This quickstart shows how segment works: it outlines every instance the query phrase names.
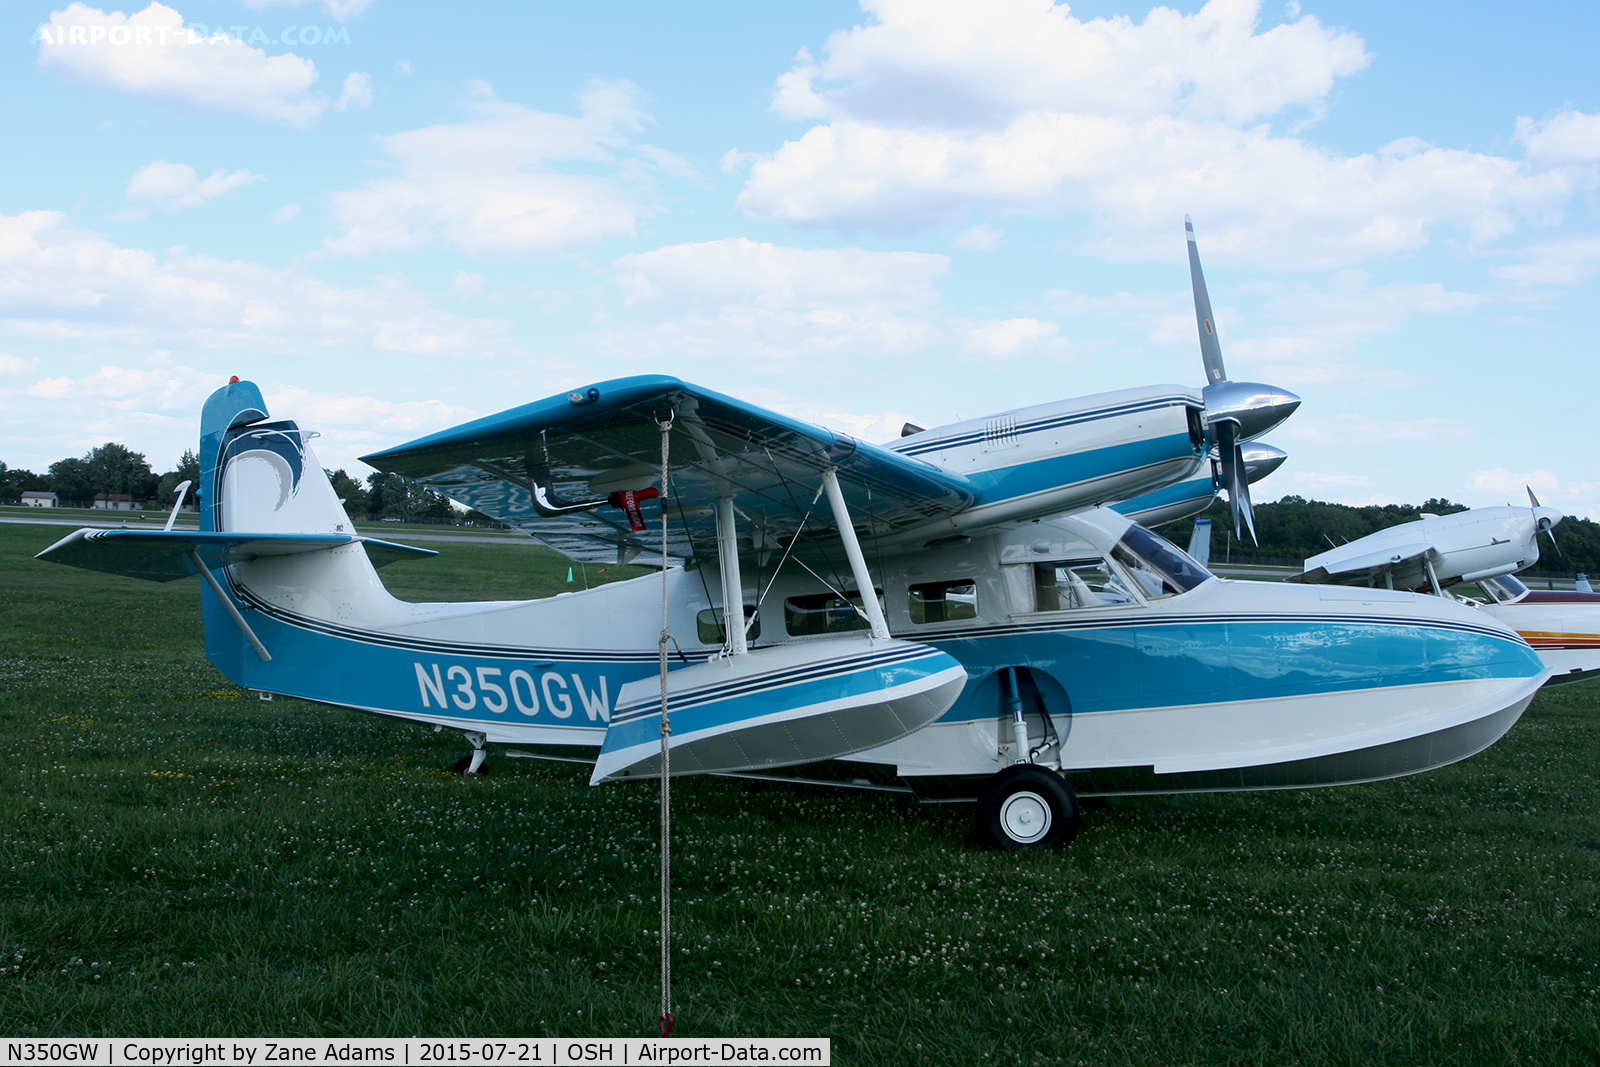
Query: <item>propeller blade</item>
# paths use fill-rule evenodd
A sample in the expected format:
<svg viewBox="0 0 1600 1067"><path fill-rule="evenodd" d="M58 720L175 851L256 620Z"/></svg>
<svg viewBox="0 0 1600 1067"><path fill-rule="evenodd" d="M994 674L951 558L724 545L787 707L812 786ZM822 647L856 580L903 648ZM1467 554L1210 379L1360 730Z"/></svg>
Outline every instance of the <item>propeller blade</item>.
<svg viewBox="0 0 1600 1067"><path fill-rule="evenodd" d="M1537 529L1549 537L1552 549L1553 547L1559 557L1562 553L1553 533L1553 527L1554 523L1548 518L1539 518L1537 521Z"/></svg>
<svg viewBox="0 0 1600 1067"><path fill-rule="evenodd" d="M1541 506L1538 500L1530 486L1525 486L1530 502L1531 507L1537 508Z"/></svg>
<svg viewBox="0 0 1600 1067"><path fill-rule="evenodd" d="M1185 214L1185 224L1192 285L1202 358L1206 373L1208 385L1228 380L1215 326L1215 320L1201 266L1193 225L1189 216Z"/></svg>
<svg viewBox="0 0 1600 1067"><path fill-rule="evenodd" d="M1235 536L1241 536L1241 526L1248 530L1253 543L1259 544L1254 527L1252 506L1249 494L1249 482L1238 434L1239 426L1230 419L1213 423L1215 434L1223 486L1227 492L1235 524Z"/></svg>

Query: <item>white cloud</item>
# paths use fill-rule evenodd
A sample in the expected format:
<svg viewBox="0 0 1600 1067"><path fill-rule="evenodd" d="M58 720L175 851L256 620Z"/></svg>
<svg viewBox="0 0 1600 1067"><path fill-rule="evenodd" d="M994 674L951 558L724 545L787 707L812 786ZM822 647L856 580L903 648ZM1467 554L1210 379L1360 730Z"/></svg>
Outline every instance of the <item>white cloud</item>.
<svg viewBox="0 0 1600 1067"><path fill-rule="evenodd" d="M267 398L274 409L287 413L304 425L316 428L335 427L369 430L379 426L385 432L408 437L429 433L476 417L482 413L469 408L436 400L394 402L369 395L340 395L315 393L295 385L273 384ZM265 396L269 387L263 387Z"/></svg>
<svg viewBox="0 0 1600 1067"><path fill-rule="evenodd" d="M1555 494L1560 487L1560 481L1556 474L1541 468L1528 472L1515 472L1503 467L1474 471L1465 484L1465 488L1472 492L1492 496L1503 496L1506 503L1524 504L1527 500L1527 490L1531 487L1535 493L1548 496Z"/></svg>
<svg viewBox="0 0 1600 1067"><path fill-rule="evenodd" d="M825 428L842 431L857 439L874 443L887 443L899 438L901 429L912 418L899 410L865 413L844 410L836 403L814 401L768 388L734 389L731 394L743 400Z"/></svg>
<svg viewBox="0 0 1600 1067"><path fill-rule="evenodd" d="M368 287L337 286L295 269L273 270L240 260L224 260L171 248L162 259L149 252L117 246L100 234L68 228L63 213L38 211L0 218L0 330L25 337L130 344L157 344L176 338L201 347L304 351L306 346L340 345L394 352L448 355L482 354L503 344L504 324L492 320L468 319L433 309L400 278L380 279Z"/></svg>
<svg viewBox="0 0 1600 1067"><path fill-rule="evenodd" d="M1034 318L1014 318L973 324L966 332L963 351L974 354L1003 358L1031 351L1060 348L1064 341L1056 324Z"/></svg>
<svg viewBox="0 0 1600 1067"><path fill-rule="evenodd" d="M483 274L464 271L458 271L450 286L443 295L447 299L461 301L476 298L482 294L488 282L488 277Z"/></svg>
<svg viewBox="0 0 1600 1067"><path fill-rule="evenodd" d="M202 112L234 112L303 126L325 110L326 101L309 94L318 75L313 62L289 53L268 57L264 51L225 34L206 37L183 27L183 17L176 10L154 2L138 14L109 13L75 2L54 13L39 41L38 63L77 83Z"/></svg>
<svg viewBox="0 0 1600 1067"><path fill-rule="evenodd" d="M961 231L954 239L953 244L959 248L971 251L993 251L1004 234L1003 230L996 229L986 224L978 224Z"/></svg>
<svg viewBox="0 0 1600 1067"><path fill-rule="evenodd" d="M41 362L38 358L26 359L12 355L0 353L0 375L11 376L22 376L34 372Z"/></svg>
<svg viewBox="0 0 1600 1067"><path fill-rule="evenodd" d="M145 368L104 365L92 374L76 379L64 376L39 380L25 390L26 395L40 399L79 401L93 401L97 407L120 410L171 411L197 409L207 394L220 385L215 375L182 366L150 366Z"/></svg>
<svg viewBox="0 0 1600 1067"><path fill-rule="evenodd" d="M1461 442L1473 436L1474 428L1462 421L1436 417L1388 421L1351 413L1327 416L1297 412L1295 416L1274 432L1274 440L1336 446L1343 448L1395 445L1424 445L1441 446Z"/></svg>
<svg viewBox="0 0 1600 1067"><path fill-rule="evenodd" d="M1391 368L1374 369L1345 362L1345 357L1375 336L1399 331L1414 317L1468 314L1487 302L1481 295L1449 290L1437 283L1393 283L1373 287L1365 271L1348 270L1335 273L1324 288L1307 287L1270 297L1263 310L1264 323L1257 326L1254 335L1227 342L1224 349L1231 373L1235 364L1252 367L1252 374L1293 383L1292 387L1334 384L1349 384L1369 388L1395 386L1403 375ZM1192 310L1187 317L1188 337L1195 337Z"/></svg>
<svg viewBox="0 0 1600 1067"><path fill-rule="evenodd" d="M944 255L909 252L876 252L855 248L807 250L737 238L671 246L619 258L617 279L631 303L654 300L703 306L750 304L771 307L809 308L842 303L896 308L929 306L938 300L936 281L949 274L950 260Z"/></svg>
<svg viewBox="0 0 1600 1067"><path fill-rule="evenodd" d="M142 167L133 174L125 193L127 199L152 201L150 208L123 212L117 217L136 219L146 217L154 210L175 211L199 205L240 188L265 180L264 176L242 169L231 172L218 169L202 180L192 166L157 160Z"/></svg>
<svg viewBox="0 0 1600 1067"><path fill-rule="evenodd" d="M343 22L360 15L371 6L374 0L245 0L245 6L254 10L263 11L279 7L296 7L315 2L320 3L325 15L339 22Z"/></svg>
<svg viewBox="0 0 1600 1067"><path fill-rule="evenodd" d="M1521 251L1522 262L1497 268L1492 272L1498 277L1522 284L1568 286L1576 285L1600 269L1600 235L1591 234L1574 236L1535 245Z"/></svg>
<svg viewBox="0 0 1600 1067"><path fill-rule="evenodd" d="M370 106L373 98L370 78L367 73L353 72L347 76L343 84L343 92L332 107L341 110L351 107L364 108Z"/></svg>
<svg viewBox="0 0 1600 1067"><path fill-rule="evenodd" d="M746 167L751 163L760 158L759 153L744 152L734 149L729 149L720 159L719 166L722 173L729 174Z"/></svg>
<svg viewBox="0 0 1600 1067"><path fill-rule="evenodd" d="M30 461L42 467L63 454L77 454L108 439L120 440L149 455L159 471L164 452L175 462L183 447L192 447L200 409L207 396L226 382L228 367L205 369L175 363L163 351L130 365L106 364L77 376L66 374L37 380L20 393L27 402L6 404L6 394L0 392L0 408L13 423L29 422ZM436 400L396 401L369 394L318 393L302 387L257 379L273 416L291 419L318 433L317 457L326 464L357 470L355 457L477 417L480 411Z"/></svg>
<svg viewBox="0 0 1600 1067"><path fill-rule="evenodd" d="M869 0L862 6L877 22L831 35L825 61L813 64L803 52L776 92L774 109L791 118L840 113L890 125L936 124L999 128L1020 115L1039 110L1151 116L1178 112L1243 124L1289 107L1320 105L1338 77L1364 70L1370 59L1359 36L1323 27L1313 16L1256 33L1260 4L1251 0L1216 0L1189 17L1159 6L1140 25L1125 16L1083 22L1071 15L1068 6L1021 0L974 5L956 0Z"/></svg>
<svg viewBox="0 0 1600 1067"><path fill-rule="evenodd" d="M651 167L673 177L686 178L696 178L698 174L694 166L685 158L677 154L653 145L642 144L631 147L632 152L643 160Z"/></svg>
<svg viewBox="0 0 1600 1067"><path fill-rule="evenodd" d="M1527 117L1518 117L1514 138L1524 145L1530 157L1546 163L1592 163L1600 160L1600 114L1589 114L1569 109L1542 121L1535 121Z"/></svg>
<svg viewBox="0 0 1600 1067"><path fill-rule="evenodd" d="M413 73L413 65L408 61L403 60L395 63L395 69L397 73L408 75Z"/></svg>
<svg viewBox="0 0 1600 1067"><path fill-rule="evenodd" d="M1325 473L1301 470L1292 472L1280 470L1252 488L1252 492L1257 500L1267 500L1269 495L1263 491L1269 482L1278 491L1286 490L1308 498L1358 507L1388 502L1365 476L1358 475Z"/></svg>
<svg viewBox="0 0 1600 1067"><path fill-rule="evenodd" d="M296 203L291 203L280 207L269 214L270 221L281 225L293 220L300 213L301 207Z"/></svg>
<svg viewBox="0 0 1600 1067"><path fill-rule="evenodd" d="M666 318L651 325L610 327L602 341L608 348L631 353L670 352L674 357L779 360L799 356L820 358L885 356L922 349L941 337L938 282L950 271L947 256L908 252L877 252L854 248L807 250L737 238L665 247L619 258L615 278L637 320L665 313Z"/></svg>
<svg viewBox="0 0 1600 1067"><path fill-rule="evenodd" d="M1166 255L1182 209L1205 221L1208 261L1248 258L1281 264L1335 266L1423 245L1434 226L1450 223L1482 241L1507 232L1522 218L1548 219L1570 193L1571 177L1520 161L1401 140L1374 153L1347 157L1275 131L1261 120L1315 116L1338 78L1362 70L1369 60L1359 37L1322 26L1312 15L1260 31L1258 0L1214 0L1192 16L1157 7L1141 24L1124 17L1080 21L1066 7L1021 0L976 5L918 0L880 0L865 5L876 22L831 36L823 62L804 56L778 83L773 106L783 115L826 120L755 162L738 204L750 216L847 227L904 228L973 210L1051 215L1074 210L1095 222L1085 248L1113 259Z"/></svg>
<svg viewBox="0 0 1600 1067"><path fill-rule="evenodd" d="M579 116L543 112L496 99L487 84L475 83L474 118L466 122L425 127L380 138L386 153L400 174L331 195L341 232L324 243L335 254L356 255L444 244L481 256L518 257L634 233L636 219L647 212L648 181L619 162L617 156L644 120L634 87L626 83L593 83L583 95ZM612 170L610 175L562 172L556 166L578 163Z"/></svg>

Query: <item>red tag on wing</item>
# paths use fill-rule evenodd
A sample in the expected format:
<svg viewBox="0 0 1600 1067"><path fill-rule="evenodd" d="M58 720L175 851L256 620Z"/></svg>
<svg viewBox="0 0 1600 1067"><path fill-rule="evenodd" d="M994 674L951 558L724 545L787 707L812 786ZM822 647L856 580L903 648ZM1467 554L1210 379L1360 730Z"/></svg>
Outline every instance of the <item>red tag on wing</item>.
<svg viewBox="0 0 1600 1067"><path fill-rule="evenodd" d="M607 500L610 504L624 511L628 518L631 532L640 532L647 529L640 507L642 501L659 497L659 490L652 486L636 491L622 491L611 493Z"/></svg>

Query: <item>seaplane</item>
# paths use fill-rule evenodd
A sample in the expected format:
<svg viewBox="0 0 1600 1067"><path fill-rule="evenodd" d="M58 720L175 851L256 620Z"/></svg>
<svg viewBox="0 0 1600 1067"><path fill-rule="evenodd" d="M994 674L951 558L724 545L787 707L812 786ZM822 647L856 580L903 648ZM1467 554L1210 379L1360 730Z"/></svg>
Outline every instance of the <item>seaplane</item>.
<svg viewBox="0 0 1600 1067"><path fill-rule="evenodd" d="M1306 559L1302 573L1288 580L1302 583L1381 587L1458 599L1509 625L1527 641L1553 670L1550 684L1580 680L1600 674L1600 595L1590 591L1532 590L1515 575L1540 561L1539 535L1544 533L1559 555L1553 529L1565 516L1557 509L1542 505L1529 487L1529 507L1510 506L1480 508L1444 515L1424 514L1421 519L1375 532ZM1476 585L1481 596L1468 595L1458 587Z"/></svg>
<svg viewBox="0 0 1600 1067"><path fill-rule="evenodd" d="M656 573L534 601L414 604L388 594L377 568L428 552L356 532L314 456L309 430L273 415L256 385L234 379L211 395L200 414L199 530L78 530L39 554L39 559L168 582L198 573L208 659L236 685L461 731L470 747L457 769L480 772L488 744L509 755L583 760L595 785L686 774L716 774L906 792L926 802L975 801L977 836L1003 849L1059 847L1077 834L1081 796L1308 787L1371 781L1425 770L1467 757L1494 742L1515 722L1549 672L1526 642L1499 621L1452 600L1388 591L1226 581L1109 505L1194 480L1228 491L1237 524L1251 522L1244 446L1287 419L1300 400L1283 389L1227 379L1189 225L1190 259L1207 385L1153 386L1039 404L911 433L880 447L666 375L604 380L420 438L363 459L504 521L574 561L643 564Z"/></svg>

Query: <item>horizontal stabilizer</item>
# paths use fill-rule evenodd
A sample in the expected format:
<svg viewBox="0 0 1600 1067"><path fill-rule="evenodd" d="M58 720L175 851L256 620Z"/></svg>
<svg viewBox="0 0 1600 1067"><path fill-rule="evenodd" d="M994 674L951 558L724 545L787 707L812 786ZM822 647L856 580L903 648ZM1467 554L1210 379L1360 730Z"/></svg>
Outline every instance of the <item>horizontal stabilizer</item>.
<svg viewBox="0 0 1600 1067"><path fill-rule="evenodd" d="M162 582L178 580L197 572L188 554L195 551L209 567L216 568L260 558L298 554L364 543L375 567L404 558L436 556L434 551L383 541L342 534L257 534L172 530L79 529L38 554L35 558L104 572Z"/></svg>
<svg viewBox="0 0 1600 1067"><path fill-rule="evenodd" d="M1328 559L1335 554L1330 552L1312 558L1325 561L1301 574L1288 577L1286 581L1310 584L1342 584L1358 578L1363 579L1374 573L1380 573L1399 564L1425 556L1433 547L1428 544L1413 544L1363 553L1340 559Z"/></svg>

